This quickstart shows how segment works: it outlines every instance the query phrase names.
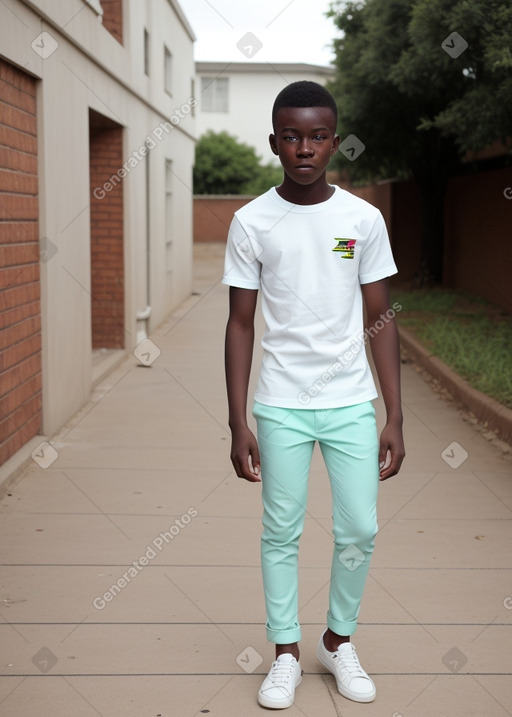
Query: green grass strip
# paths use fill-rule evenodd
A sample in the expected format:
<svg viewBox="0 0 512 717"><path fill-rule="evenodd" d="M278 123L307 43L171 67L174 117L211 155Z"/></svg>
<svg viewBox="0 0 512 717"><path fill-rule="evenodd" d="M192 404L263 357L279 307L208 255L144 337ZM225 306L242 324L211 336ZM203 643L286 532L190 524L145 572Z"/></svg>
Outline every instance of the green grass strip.
<svg viewBox="0 0 512 717"><path fill-rule="evenodd" d="M397 315L398 323L411 331L416 338L472 386L512 409L512 316L501 309L481 299L461 292L437 289L427 291L393 291L393 300L401 303L402 309Z"/></svg>

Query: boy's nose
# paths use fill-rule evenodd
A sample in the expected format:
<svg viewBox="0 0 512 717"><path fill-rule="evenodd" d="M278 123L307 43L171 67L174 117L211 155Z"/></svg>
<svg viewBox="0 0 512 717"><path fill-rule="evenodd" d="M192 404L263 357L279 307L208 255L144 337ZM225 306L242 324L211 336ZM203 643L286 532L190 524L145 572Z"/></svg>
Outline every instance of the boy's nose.
<svg viewBox="0 0 512 717"><path fill-rule="evenodd" d="M298 145L297 150L297 154L300 156L310 156L313 154L313 150L311 146L309 145L307 141L303 141Z"/></svg>

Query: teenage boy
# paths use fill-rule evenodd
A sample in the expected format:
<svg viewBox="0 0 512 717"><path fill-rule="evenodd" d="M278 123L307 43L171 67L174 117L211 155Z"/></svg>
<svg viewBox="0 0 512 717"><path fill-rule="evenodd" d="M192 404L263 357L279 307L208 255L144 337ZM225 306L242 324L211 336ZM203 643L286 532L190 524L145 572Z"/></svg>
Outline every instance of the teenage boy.
<svg viewBox="0 0 512 717"><path fill-rule="evenodd" d="M334 550L332 562L327 627L316 648L319 661L335 676L339 693L361 703L375 699L375 685L361 666L350 638L356 628L359 608L377 530L376 506L379 481L397 474L405 454L402 435L398 336L389 300L388 277L396 272L384 222L378 209L325 180L327 166L341 139L336 135L337 109L332 96L317 83L302 81L287 86L276 96L272 116L274 133L269 136L271 149L279 158L285 174L282 182L235 213L228 236L223 283L230 285L230 310L226 333L226 374L232 444L231 459L238 477L262 483L263 523L261 554L267 617L267 639L276 644L276 659L257 696L261 706L278 709L291 706L302 675L299 660L300 625L298 619L298 546L304 523L309 468L314 444L318 441L330 479L332 495ZM246 416L248 385L253 352L255 307L260 288L265 328L262 343L264 354L252 410L257 422L258 441L248 427ZM377 395L365 352L366 336L369 340L388 418L378 440L372 401ZM363 326L363 300L366 311L367 331Z"/></svg>

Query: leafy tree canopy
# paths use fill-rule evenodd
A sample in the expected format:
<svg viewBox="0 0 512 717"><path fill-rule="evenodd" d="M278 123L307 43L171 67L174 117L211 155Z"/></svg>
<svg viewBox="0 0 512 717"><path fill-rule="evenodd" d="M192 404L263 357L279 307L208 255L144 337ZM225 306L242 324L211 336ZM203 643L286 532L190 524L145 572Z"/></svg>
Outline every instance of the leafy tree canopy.
<svg viewBox="0 0 512 717"><path fill-rule="evenodd" d="M200 138L196 146L196 157L193 177L195 194L259 194L282 181L282 172L280 168L269 165L261 165L260 160L254 148L239 141L234 137L225 132L216 133L210 130Z"/></svg>
<svg viewBox="0 0 512 717"><path fill-rule="evenodd" d="M371 0L345 3L339 0L332 4L330 15L343 35L334 41L337 75L329 87L339 103L341 137L353 133L365 144L366 150L353 164L345 159L343 163L355 177L383 178L408 174L421 175L434 161L438 170L450 170L467 150L478 150L498 139L510 137L512 125L512 3L508 0Z"/></svg>
<svg viewBox="0 0 512 717"><path fill-rule="evenodd" d="M512 135L512 3L508 0L367 0L363 2L334 0L329 14L341 34L334 42L336 74L328 86L337 101L340 115L339 131L342 140L352 133L365 145L363 152L348 158L339 153L337 157L338 166L347 170L355 181L414 176L423 202L422 271L427 279L442 280L444 198L448 179L460 166L460 160L468 150L479 150L501 139L505 145Z"/></svg>

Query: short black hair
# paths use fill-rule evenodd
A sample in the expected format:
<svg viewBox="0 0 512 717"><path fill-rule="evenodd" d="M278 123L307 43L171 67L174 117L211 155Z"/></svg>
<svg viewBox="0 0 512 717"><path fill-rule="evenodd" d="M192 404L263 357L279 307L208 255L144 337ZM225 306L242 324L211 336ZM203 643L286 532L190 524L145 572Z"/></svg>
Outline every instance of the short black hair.
<svg viewBox="0 0 512 717"><path fill-rule="evenodd" d="M281 90L275 99L272 111L272 123L275 129L275 122L277 113L281 108L290 107L328 107L333 111L336 126L337 125L338 115L337 107L334 99L330 92L324 87L318 83L306 80L302 80L291 83Z"/></svg>

